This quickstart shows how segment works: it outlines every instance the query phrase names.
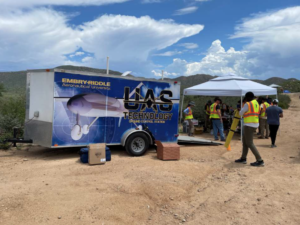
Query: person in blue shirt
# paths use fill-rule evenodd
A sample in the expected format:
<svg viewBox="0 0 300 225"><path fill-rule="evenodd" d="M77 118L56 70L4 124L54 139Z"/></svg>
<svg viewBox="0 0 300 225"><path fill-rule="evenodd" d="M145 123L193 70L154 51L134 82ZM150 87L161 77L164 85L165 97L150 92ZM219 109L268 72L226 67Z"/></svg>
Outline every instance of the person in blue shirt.
<svg viewBox="0 0 300 225"><path fill-rule="evenodd" d="M267 118L267 122L269 126L269 128L271 139L271 148L273 148L277 147L275 144L277 133L278 130L280 125L280 118L284 117L283 116L283 110L279 107L278 106L278 102L280 102L276 99L273 100L273 105L267 108L266 110Z"/></svg>

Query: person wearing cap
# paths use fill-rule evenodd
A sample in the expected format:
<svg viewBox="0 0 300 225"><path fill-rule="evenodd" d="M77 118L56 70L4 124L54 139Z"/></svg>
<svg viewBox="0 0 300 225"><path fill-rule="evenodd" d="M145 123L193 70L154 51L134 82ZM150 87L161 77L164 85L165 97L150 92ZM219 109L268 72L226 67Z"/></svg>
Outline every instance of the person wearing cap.
<svg viewBox="0 0 300 225"><path fill-rule="evenodd" d="M204 109L205 111L206 117L205 124L205 128L204 132L208 131L209 128L210 130L210 107L212 103L210 99L206 104Z"/></svg>
<svg viewBox="0 0 300 225"><path fill-rule="evenodd" d="M270 106L268 102L267 103L267 98L262 98L262 104L260 106L261 110L260 111L260 118L259 122L260 126L260 130L261 136L257 138L264 139L268 139L269 137L269 127L267 121L266 109Z"/></svg>
<svg viewBox="0 0 300 225"><path fill-rule="evenodd" d="M185 116L185 120L187 120L189 125L189 129L188 136L194 136L194 126L192 120L193 119L192 108L193 106L194 108L195 104L192 100L187 106L188 107L184 110Z"/></svg>
<svg viewBox="0 0 300 225"><path fill-rule="evenodd" d="M279 101L276 99L274 99L272 103L273 103L273 105L267 108L266 111L267 116L267 120L269 127L271 139L271 148L273 148L277 147L275 144L277 133L278 130L280 125L280 118L284 117L283 116L283 111L278 105Z"/></svg>
<svg viewBox="0 0 300 225"><path fill-rule="evenodd" d="M210 118L212 121L213 127L213 131L215 140L219 140L218 136L218 132L219 132L221 137L221 141L225 141L225 138L223 130L223 124L220 107L220 103L222 102L220 98L218 97L217 96L214 100L214 102L210 107Z"/></svg>
<svg viewBox="0 0 300 225"><path fill-rule="evenodd" d="M237 160L234 161L237 163L241 163L246 164L247 162L247 157L249 148L255 156L256 158L256 162L252 163L249 164L252 166L264 166L264 162L261 157L256 147L253 142L253 139L254 133L259 126L259 122L260 108L259 104L255 98L254 94L251 92L247 92L245 96L246 103L243 107L240 112L240 116L244 118L243 135L242 139L243 145L243 149L241 158Z"/></svg>

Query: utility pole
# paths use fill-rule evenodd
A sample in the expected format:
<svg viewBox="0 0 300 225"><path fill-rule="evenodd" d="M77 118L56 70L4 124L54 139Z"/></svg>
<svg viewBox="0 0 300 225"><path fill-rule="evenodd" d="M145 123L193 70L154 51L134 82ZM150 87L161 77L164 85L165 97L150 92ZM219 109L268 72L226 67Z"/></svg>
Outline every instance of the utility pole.
<svg viewBox="0 0 300 225"><path fill-rule="evenodd" d="M164 71L162 69L162 80L164 79L163 75L164 77Z"/></svg>
<svg viewBox="0 0 300 225"><path fill-rule="evenodd" d="M109 57L107 57L107 75L109 75Z"/></svg>

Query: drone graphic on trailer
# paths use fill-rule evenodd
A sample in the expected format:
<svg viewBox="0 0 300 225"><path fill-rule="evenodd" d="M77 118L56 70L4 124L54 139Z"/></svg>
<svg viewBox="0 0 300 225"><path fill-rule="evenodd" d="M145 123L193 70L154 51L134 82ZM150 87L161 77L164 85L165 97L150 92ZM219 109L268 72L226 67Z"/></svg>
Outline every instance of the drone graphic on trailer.
<svg viewBox="0 0 300 225"><path fill-rule="evenodd" d="M76 123L73 127L71 131L71 138L76 141L81 139L83 135L88 134L91 126L101 117L112 117L119 118L119 122L118 126L120 127L123 116L124 118L124 113L129 112L129 110L136 110L140 104L142 106L141 111L143 111L147 108L151 108L157 111L156 105L160 105L160 110L166 111L163 105L168 105L168 111L171 110L170 105L172 108L172 101L168 100L163 97L164 94L169 94L170 97L172 97L172 92L162 94L156 99L153 94L147 94L143 98L139 93L140 88L145 84L141 82L134 90L130 92L129 88L125 88L124 99L119 99L111 97L101 94L97 93L93 93L83 94L76 95L70 98L62 98L67 100L67 107L70 111L76 115ZM80 116L91 117L96 117L90 124L80 125ZM130 99L135 93L135 100L130 100ZM137 128L142 129L142 126L138 126L134 123ZM153 92L152 89L148 89L149 93ZM155 100L159 98L164 101Z"/></svg>

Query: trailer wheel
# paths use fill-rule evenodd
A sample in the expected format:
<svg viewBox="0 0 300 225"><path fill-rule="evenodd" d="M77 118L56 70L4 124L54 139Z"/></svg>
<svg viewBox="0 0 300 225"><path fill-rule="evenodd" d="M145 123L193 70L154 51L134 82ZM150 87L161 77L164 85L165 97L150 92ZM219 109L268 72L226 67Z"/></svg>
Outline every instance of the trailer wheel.
<svg viewBox="0 0 300 225"><path fill-rule="evenodd" d="M131 135L130 135L126 143L125 147L128 154L135 156L142 156L147 150L149 146L149 140L147 136L145 134L141 133L135 133Z"/></svg>

